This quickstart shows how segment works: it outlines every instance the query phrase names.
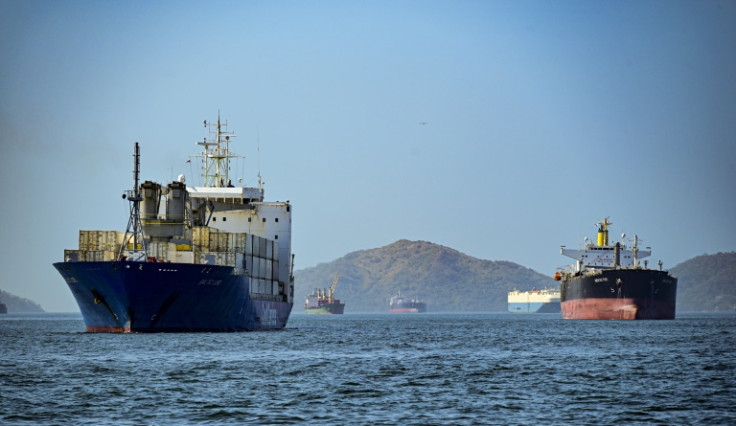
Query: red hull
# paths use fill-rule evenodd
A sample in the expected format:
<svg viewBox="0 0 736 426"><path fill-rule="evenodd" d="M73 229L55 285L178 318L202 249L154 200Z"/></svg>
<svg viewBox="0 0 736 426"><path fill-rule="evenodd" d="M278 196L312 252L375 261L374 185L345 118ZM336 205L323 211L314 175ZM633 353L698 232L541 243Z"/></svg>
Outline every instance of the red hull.
<svg viewBox="0 0 736 426"><path fill-rule="evenodd" d="M585 299L576 299L563 302L561 304L562 315L563 319L619 320L654 319L674 319L675 315L675 307L668 303L649 300L645 303L634 298L587 298Z"/></svg>

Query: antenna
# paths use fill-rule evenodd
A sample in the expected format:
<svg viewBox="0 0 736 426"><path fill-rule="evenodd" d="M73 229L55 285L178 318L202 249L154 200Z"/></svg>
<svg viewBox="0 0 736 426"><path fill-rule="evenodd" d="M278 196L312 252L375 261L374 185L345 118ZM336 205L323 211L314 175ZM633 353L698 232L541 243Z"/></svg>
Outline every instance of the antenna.
<svg viewBox="0 0 736 426"><path fill-rule="evenodd" d="M145 259L146 255L146 245L142 227L140 220L140 203L142 200L139 187L140 155L139 143L135 141L134 150L134 185L133 190L129 190L123 195L123 199L127 198L130 203L130 213L129 220L126 231L120 251L119 258L121 258L129 240L133 238L132 253L134 253L133 260L138 260ZM142 257L139 253L143 253Z"/></svg>
<svg viewBox="0 0 736 426"><path fill-rule="evenodd" d="M263 182L261 176L260 150L260 134L259 127L257 124L257 156L258 178L258 188L261 193L263 193Z"/></svg>
<svg viewBox="0 0 736 426"><path fill-rule="evenodd" d="M222 123L218 109L218 117L216 123L209 122L204 120L204 125L208 130L209 134L214 137L210 139L206 138L201 142L196 143L204 148L204 152L195 156L203 158L202 176L204 180L204 186L209 187L224 187L230 180L230 159L239 156L229 151L230 138L236 136L234 132L227 132L227 121Z"/></svg>

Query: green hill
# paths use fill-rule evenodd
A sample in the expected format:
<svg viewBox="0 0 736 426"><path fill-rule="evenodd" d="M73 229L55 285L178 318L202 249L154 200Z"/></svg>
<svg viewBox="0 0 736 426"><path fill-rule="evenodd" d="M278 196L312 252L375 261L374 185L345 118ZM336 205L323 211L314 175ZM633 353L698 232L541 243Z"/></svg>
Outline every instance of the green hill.
<svg viewBox="0 0 736 426"><path fill-rule="evenodd" d="M669 271L678 277L677 312L715 312L736 311L736 252L699 256L678 264Z"/></svg>
<svg viewBox="0 0 736 426"><path fill-rule="evenodd" d="M31 312L44 312L40 305L30 300L16 296L0 289L0 301L6 305L8 313Z"/></svg>
<svg viewBox="0 0 736 426"><path fill-rule="evenodd" d="M523 290L558 286L550 276L546 276L512 262L483 260L472 257L447 247L423 241L400 240L389 245L374 249L352 252L339 259L310 268L295 271L295 303L294 312L303 312L303 304L306 297L314 288L326 288L330 286L336 273L341 275L335 297L346 303L345 312L365 312L386 311L389 298L399 290L405 297L418 298L428 304L428 311L505 311L507 307L507 292L516 288Z"/></svg>

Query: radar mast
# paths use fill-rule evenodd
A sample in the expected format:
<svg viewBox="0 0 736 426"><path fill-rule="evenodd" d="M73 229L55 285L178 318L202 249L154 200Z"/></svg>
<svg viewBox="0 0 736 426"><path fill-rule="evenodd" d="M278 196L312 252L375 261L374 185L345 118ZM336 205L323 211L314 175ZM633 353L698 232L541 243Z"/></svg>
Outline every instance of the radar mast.
<svg viewBox="0 0 736 426"><path fill-rule="evenodd" d="M203 127L208 127L210 135L215 136L212 138L206 138L201 142L197 142L197 145L204 147L204 152L194 156L203 158L202 172L202 176L204 180L203 185L206 187L225 187L231 184L229 173L229 159L238 157L238 155L230 154L229 147L230 138L237 136L232 132L226 131L227 126L227 122L221 123L219 110L217 123L209 123L205 119Z"/></svg>

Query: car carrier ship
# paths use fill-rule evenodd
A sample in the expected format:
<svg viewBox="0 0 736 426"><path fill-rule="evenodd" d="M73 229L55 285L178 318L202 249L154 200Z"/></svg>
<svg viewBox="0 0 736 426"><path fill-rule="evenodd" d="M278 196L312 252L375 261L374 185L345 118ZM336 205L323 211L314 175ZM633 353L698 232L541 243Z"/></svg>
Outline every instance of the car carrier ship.
<svg viewBox="0 0 736 426"><path fill-rule="evenodd" d="M537 290L533 287L532 290L523 292L516 289L508 293L507 297L508 311L514 313L561 313L560 302L560 291L557 289L547 289Z"/></svg>
<svg viewBox="0 0 736 426"><path fill-rule="evenodd" d="M334 297L335 290L340 276L336 275L334 281L329 289L315 289L312 293L308 295L305 301L305 313L310 314L343 314L344 312L345 303L343 303Z"/></svg>
<svg viewBox="0 0 736 426"><path fill-rule="evenodd" d="M64 262L53 263L72 291L89 332L177 332L200 331L246 331L284 328L293 306L294 281L291 248L291 206L289 202L266 202L259 173L258 187L233 186L230 179L230 160L238 156L229 151L234 133L226 131L227 123L221 123L219 115L216 123L203 122L211 137L197 143L203 148L202 154L191 156L201 159L203 186L187 187L184 175L165 185L148 180L139 185L140 149L136 141L134 148L134 186L122 196L129 201L130 213L126 231L79 231L79 249L64 250Z"/></svg>
<svg viewBox="0 0 736 426"><path fill-rule="evenodd" d="M598 223L597 244L587 242L583 250L572 250L561 246L561 254L575 259L576 263L565 270L554 275L555 280L561 281L561 305L562 317L566 319L618 319L623 320L646 319L675 319L677 278L662 269L662 264L660 260L658 270L648 268L647 261L641 266L639 260L652 254L650 248L641 251L638 247L638 236L634 236L633 245L630 250L624 243L609 244L608 227L613 223L606 218Z"/></svg>

